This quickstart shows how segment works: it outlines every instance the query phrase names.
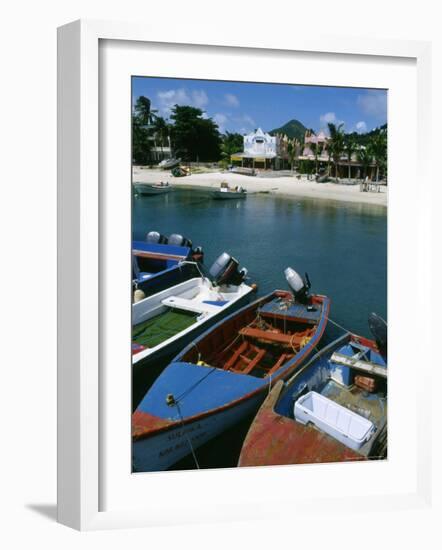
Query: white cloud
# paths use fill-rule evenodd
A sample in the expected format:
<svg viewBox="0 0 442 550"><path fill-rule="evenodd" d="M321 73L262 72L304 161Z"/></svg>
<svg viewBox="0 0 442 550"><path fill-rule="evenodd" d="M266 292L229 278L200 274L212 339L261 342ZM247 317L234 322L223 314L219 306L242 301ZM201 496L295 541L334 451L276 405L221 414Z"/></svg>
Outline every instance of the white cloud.
<svg viewBox="0 0 442 550"><path fill-rule="evenodd" d="M208 96L204 90L195 90L190 92L183 88L175 89L157 92L158 108L163 116L169 116L172 109L175 104L180 105L188 105L202 109L209 103Z"/></svg>
<svg viewBox="0 0 442 550"><path fill-rule="evenodd" d="M334 112L328 112L320 116L320 121L321 125L325 126L329 123L333 123L336 124L339 122Z"/></svg>
<svg viewBox="0 0 442 550"><path fill-rule="evenodd" d="M335 112L328 112L320 116L320 122L321 128L323 128L327 133L328 131L328 123L331 123L337 125L344 124L343 120L338 119Z"/></svg>
<svg viewBox="0 0 442 550"><path fill-rule="evenodd" d="M363 133L367 132L367 125L365 121L360 121L356 123L356 131L359 133Z"/></svg>
<svg viewBox="0 0 442 550"><path fill-rule="evenodd" d="M220 132L224 133L226 129L226 124L228 120L228 117L224 114L220 113L216 113L213 117L213 119L218 125Z"/></svg>
<svg viewBox="0 0 442 550"><path fill-rule="evenodd" d="M221 133L225 133L226 131L233 132L237 132L243 134L250 133L253 129L257 128L255 120L250 116L246 114L240 114L232 115L232 113L216 113L212 117L219 127Z"/></svg>
<svg viewBox="0 0 442 550"><path fill-rule="evenodd" d="M233 117L233 119L232 119L237 127L239 126L239 130L236 130L240 133L248 133L257 128L257 125L254 119L250 116L246 114L237 117Z"/></svg>
<svg viewBox="0 0 442 550"><path fill-rule="evenodd" d="M357 97L357 104L362 110L366 114L374 117L384 122L386 120L387 112L387 97L386 92L382 91L375 90L371 90Z"/></svg>
<svg viewBox="0 0 442 550"><path fill-rule="evenodd" d="M208 96L204 90L196 90L191 92L192 100L192 105L198 108L204 108L209 102Z"/></svg>
<svg viewBox="0 0 442 550"><path fill-rule="evenodd" d="M240 106L240 104L239 100L236 95L228 93L224 95L225 104L229 106L229 107L233 107L236 108Z"/></svg>

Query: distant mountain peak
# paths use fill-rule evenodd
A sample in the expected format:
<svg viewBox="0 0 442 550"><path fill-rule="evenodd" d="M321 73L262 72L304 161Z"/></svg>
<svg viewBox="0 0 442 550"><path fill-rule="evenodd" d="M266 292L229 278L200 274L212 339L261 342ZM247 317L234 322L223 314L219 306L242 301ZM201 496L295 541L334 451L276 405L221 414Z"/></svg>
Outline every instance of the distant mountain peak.
<svg viewBox="0 0 442 550"><path fill-rule="evenodd" d="M269 132L272 135L278 134L282 134L287 135L288 138L293 139L295 138L299 140L303 140L305 133L307 129L298 119L292 119L286 123L282 126L274 129Z"/></svg>

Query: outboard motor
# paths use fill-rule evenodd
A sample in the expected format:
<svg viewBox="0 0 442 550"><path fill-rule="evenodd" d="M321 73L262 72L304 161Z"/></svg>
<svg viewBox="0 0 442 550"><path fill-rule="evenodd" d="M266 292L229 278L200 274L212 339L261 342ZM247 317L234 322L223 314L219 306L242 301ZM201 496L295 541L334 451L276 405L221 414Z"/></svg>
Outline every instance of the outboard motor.
<svg viewBox="0 0 442 550"><path fill-rule="evenodd" d="M235 258L231 257L228 253L224 252L218 258L210 268L209 273L216 285L224 285L228 284L235 285L240 285L244 280L247 274L247 270L244 268L238 271L239 263Z"/></svg>
<svg viewBox="0 0 442 550"><path fill-rule="evenodd" d="M374 312L369 315L368 322L369 328L375 340L380 353L382 357L386 360L387 358L387 322Z"/></svg>
<svg viewBox="0 0 442 550"><path fill-rule="evenodd" d="M173 234L169 236L168 242L170 245L186 247L192 248L192 242L188 239L179 234Z"/></svg>
<svg viewBox="0 0 442 550"><path fill-rule="evenodd" d="M200 246L196 247L192 250L192 260L193 260L202 264L203 262L204 264L204 252L202 247Z"/></svg>
<svg viewBox="0 0 442 550"><path fill-rule="evenodd" d="M311 287L311 284L307 272L304 278L299 275L296 271L289 267L284 270L284 272L286 279L289 285L293 292L295 299L302 303L308 303L310 299L309 291Z"/></svg>
<svg viewBox="0 0 442 550"><path fill-rule="evenodd" d="M152 231L146 234L146 242L150 244L167 244L168 240L166 236L163 235L156 231Z"/></svg>

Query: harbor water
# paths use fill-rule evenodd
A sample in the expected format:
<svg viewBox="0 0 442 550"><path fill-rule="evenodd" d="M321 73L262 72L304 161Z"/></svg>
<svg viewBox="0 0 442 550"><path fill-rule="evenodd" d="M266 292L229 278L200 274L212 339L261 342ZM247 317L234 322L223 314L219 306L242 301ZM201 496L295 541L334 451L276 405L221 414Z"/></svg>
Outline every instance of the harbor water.
<svg viewBox="0 0 442 550"><path fill-rule="evenodd" d="M286 267L292 267L301 274L308 273L312 284L312 292L329 296L331 300L330 318L339 325L353 332L370 337L367 322L369 312L375 312L387 320L387 209L382 206L298 198L267 194L251 194L244 200L213 200L209 190L175 188L170 193L157 196L133 196L133 238L143 240L148 231L155 230L166 235L179 233L192 240L194 245L203 247L205 255L204 264L209 267L224 250L239 260L240 266L248 268L249 282L258 284L258 296L279 289L288 289L283 272ZM236 465L241 445L251 419L248 419L197 451L200 467L231 467ZM196 467L192 459L184 459L175 469Z"/></svg>

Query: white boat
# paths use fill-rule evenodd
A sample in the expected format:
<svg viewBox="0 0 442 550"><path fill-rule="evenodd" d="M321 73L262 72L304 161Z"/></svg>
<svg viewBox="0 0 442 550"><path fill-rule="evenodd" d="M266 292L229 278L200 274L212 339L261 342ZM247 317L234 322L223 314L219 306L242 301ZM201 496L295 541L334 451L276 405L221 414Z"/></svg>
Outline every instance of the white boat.
<svg viewBox="0 0 442 550"><path fill-rule="evenodd" d="M181 158L172 158L170 159L165 159L161 161L158 165L158 167L165 170L168 169L172 168L179 165L181 161Z"/></svg>
<svg viewBox="0 0 442 550"><path fill-rule="evenodd" d="M141 195L155 195L168 193L172 188L168 182L162 182L160 183L147 184L143 183L134 183L134 187L137 193Z"/></svg>
<svg viewBox="0 0 442 550"><path fill-rule="evenodd" d="M210 273L213 281L204 276L193 278L148 297L132 305L132 357L134 382L142 377L144 387L154 381L149 379L149 368L154 376L158 375L158 367L163 360L174 355L205 330L238 307L242 306L246 303L253 288L244 282L247 270L238 271L238 262L224 252L211 268ZM139 394L139 388L135 388L136 397L135 402L144 396Z"/></svg>
<svg viewBox="0 0 442 550"><path fill-rule="evenodd" d="M241 199L246 198L247 194L246 190L239 186L234 187L230 187L227 182L223 181L218 190L215 190L212 195L214 199L219 200L237 199Z"/></svg>

